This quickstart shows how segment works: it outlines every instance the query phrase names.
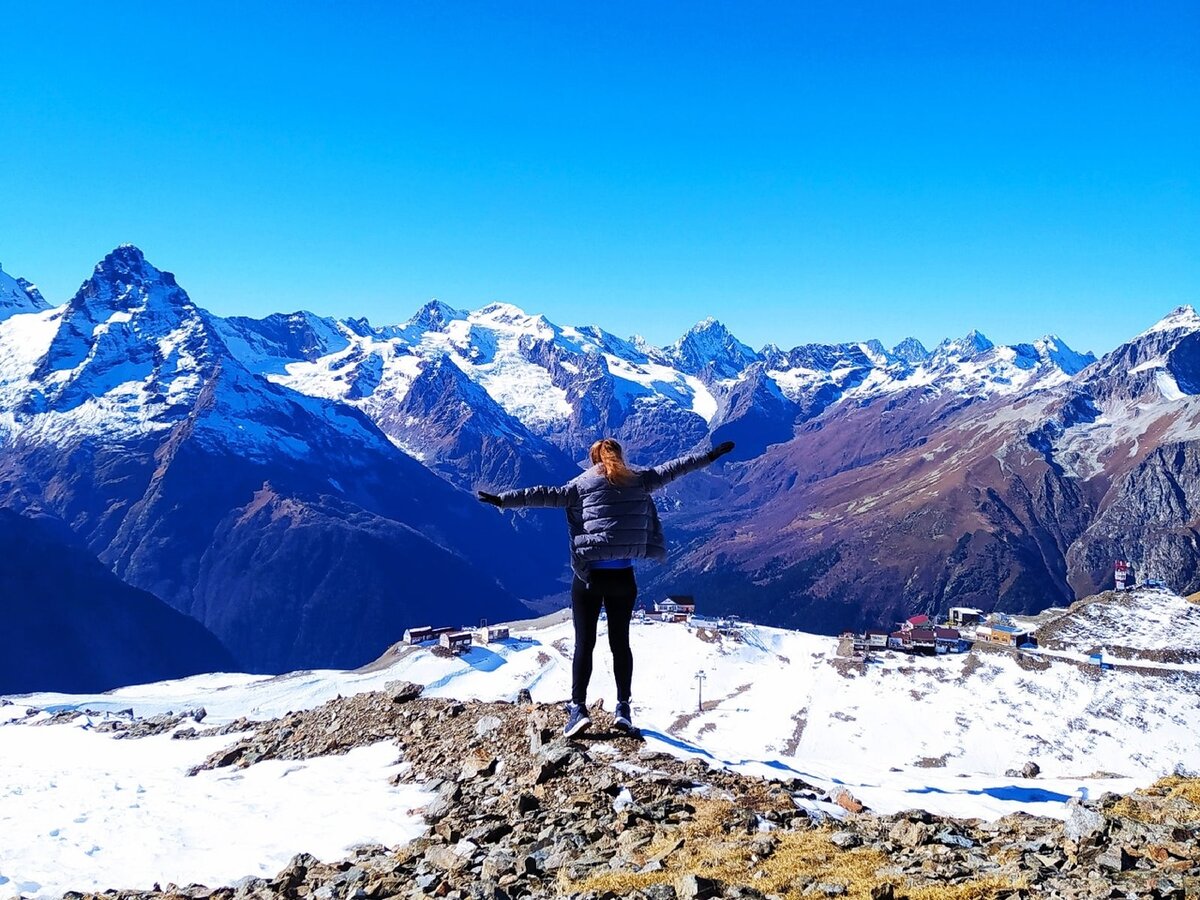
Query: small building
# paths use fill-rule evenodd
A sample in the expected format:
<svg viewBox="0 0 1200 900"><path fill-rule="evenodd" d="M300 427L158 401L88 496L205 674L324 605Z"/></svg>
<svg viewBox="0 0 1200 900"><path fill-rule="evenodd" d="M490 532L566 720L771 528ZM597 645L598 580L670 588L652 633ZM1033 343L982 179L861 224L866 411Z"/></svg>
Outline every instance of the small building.
<svg viewBox="0 0 1200 900"><path fill-rule="evenodd" d="M884 649L888 647L888 642L889 634L886 630L880 629L870 629L865 632L864 638L867 645L870 649Z"/></svg>
<svg viewBox="0 0 1200 900"><path fill-rule="evenodd" d="M406 629L403 636L404 643L411 645L418 644L434 638L432 626L422 626L420 627Z"/></svg>
<svg viewBox="0 0 1200 900"><path fill-rule="evenodd" d="M695 613L695 603L693 597L689 595L676 595L669 597L665 600L654 603L654 614L664 622L684 622Z"/></svg>
<svg viewBox="0 0 1200 900"><path fill-rule="evenodd" d="M427 641L439 639L442 634L459 630L456 626L439 626L435 627L427 626L422 626L406 629L404 633L404 642L408 644L418 644Z"/></svg>
<svg viewBox="0 0 1200 900"><path fill-rule="evenodd" d="M976 630L976 639L1012 647L1020 647L1028 645L1036 646L1036 639L1030 631L1017 625L993 623L992 624L982 625Z"/></svg>
<svg viewBox="0 0 1200 900"><path fill-rule="evenodd" d="M898 630L888 635L886 645L887 649L902 650L910 649L910 640L909 636L910 632L902 630Z"/></svg>
<svg viewBox="0 0 1200 900"><path fill-rule="evenodd" d="M932 655L937 652L936 634L932 629L914 628L907 632L910 644L909 648L911 652Z"/></svg>
<svg viewBox="0 0 1200 900"><path fill-rule="evenodd" d="M965 607L951 607L948 613L948 623L951 628L958 628L977 625L981 623L983 619L983 613L980 609Z"/></svg>
<svg viewBox="0 0 1200 900"><path fill-rule="evenodd" d="M936 648L938 654L963 652L964 646L960 633L957 629L937 627L934 631Z"/></svg>
<svg viewBox="0 0 1200 900"><path fill-rule="evenodd" d="M442 633L439 637L439 644L453 653L460 654L469 650L472 644L473 635L471 631L463 630L453 630Z"/></svg>
<svg viewBox="0 0 1200 900"><path fill-rule="evenodd" d="M901 630L908 631L919 628L928 628L932 623L928 615L920 614L911 617L901 624Z"/></svg>
<svg viewBox="0 0 1200 900"><path fill-rule="evenodd" d="M486 646L491 643L499 641L506 640L510 637L510 630L507 626L482 624L479 628L475 629L473 634L475 643Z"/></svg>

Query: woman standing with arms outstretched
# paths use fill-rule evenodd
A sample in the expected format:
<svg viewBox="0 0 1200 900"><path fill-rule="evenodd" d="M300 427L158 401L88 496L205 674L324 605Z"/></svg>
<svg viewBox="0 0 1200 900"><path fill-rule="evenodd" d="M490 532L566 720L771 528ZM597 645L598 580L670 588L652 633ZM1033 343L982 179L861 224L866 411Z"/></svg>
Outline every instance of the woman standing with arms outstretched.
<svg viewBox="0 0 1200 900"><path fill-rule="evenodd" d="M533 487L496 494L479 491L479 499L502 509L529 507L565 508L571 545L571 562L574 575L571 592L575 642L572 670L572 697L564 732L568 737L581 733L592 723L585 704L600 611L603 606L608 617L608 634L618 691L613 723L622 730L633 731L630 703L633 660L629 642L629 629L637 593L632 560L641 558L664 559L667 553L660 522L650 494L679 477L706 466L733 449L733 442L725 442L710 450L688 455L653 468L638 471L627 466L620 443L607 437L594 443L590 451L591 467L566 485Z"/></svg>

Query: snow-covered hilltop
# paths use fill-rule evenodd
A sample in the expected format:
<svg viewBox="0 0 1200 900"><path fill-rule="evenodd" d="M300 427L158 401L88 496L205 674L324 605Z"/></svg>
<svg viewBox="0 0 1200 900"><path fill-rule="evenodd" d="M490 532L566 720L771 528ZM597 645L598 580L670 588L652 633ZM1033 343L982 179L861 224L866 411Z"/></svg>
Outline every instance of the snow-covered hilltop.
<svg viewBox="0 0 1200 900"><path fill-rule="evenodd" d="M428 762L424 750L441 741L530 746L513 712L464 711L461 704L431 708L429 721L406 720L383 694L384 709L369 711L368 694L405 679L424 685L424 697L454 701L513 701L524 689L553 716L569 689L571 625L559 616L514 625L510 638L454 656L402 643L359 672L301 672L274 678L217 674L135 687L96 696L34 694L0 706L0 752L7 763L0 794L0 883L29 895L195 881L213 886L251 876L270 878L302 850L333 862L361 843L404 844L422 831L421 807L445 801L441 780L415 783ZM688 772L702 784L708 769L793 783L792 808L809 816L843 818L842 828L867 827L832 799L845 790L879 816L920 808L939 816L994 821L1017 810L1055 819L1080 818L1078 802L1146 786L1165 774L1200 770L1195 734L1200 730L1200 663L1116 663L1105 671L1057 651L1020 653L979 648L967 654L929 658L886 652L868 662L838 657L836 639L748 624L721 634L701 626L644 621L631 630L636 662L634 710L647 742L641 752L602 738L584 741L590 758L571 765L571 772L607 772L619 779L609 793L593 790L610 808L624 782L644 804L636 773L657 771L656 792L666 779L654 754L703 763ZM1102 599L1052 617L1058 630L1085 644L1129 630L1095 616ZM1128 617L1181 616L1196 604L1153 590L1121 597ZM508 777L458 744L452 761L464 790L478 774ZM611 660L599 650L591 700L599 722L607 721L598 701L611 698ZM1200 636L1193 616L1175 631L1179 643L1193 645ZM552 783L534 794L550 816L558 811ZM278 823L273 829L219 827L217 823L262 821ZM1004 774L1032 761L1042 770L1035 779ZM461 714L471 738L448 737ZM702 710L695 675L704 671ZM941 825L963 835L964 824ZM205 759L226 762L204 770Z"/></svg>

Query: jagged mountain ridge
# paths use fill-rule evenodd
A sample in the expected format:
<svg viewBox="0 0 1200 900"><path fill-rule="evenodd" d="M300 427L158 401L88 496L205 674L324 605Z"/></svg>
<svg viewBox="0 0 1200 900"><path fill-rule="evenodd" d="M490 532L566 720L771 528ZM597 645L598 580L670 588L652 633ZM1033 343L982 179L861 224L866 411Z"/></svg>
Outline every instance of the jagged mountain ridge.
<svg viewBox="0 0 1200 900"><path fill-rule="evenodd" d="M486 393L488 400L514 420L491 430L507 436L514 456L530 453L574 460L595 437L608 433L624 440L648 461L679 453L716 436L740 441L739 455L747 458L790 438L793 426L813 418L846 396L870 397L924 386L986 397L1062 383L1095 359L1092 355L1075 353L1057 337L1001 348L977 333L943 343L931 353L910 338L889 352L876 341L835 345L811 344L784 351L771 345L757 352L736 339L720 322L706 318L669 347L652 347L639 338L622 339L595 326L563 327L500 302L469 313L433 300L401 325L374 327L362 319L319 319L306 312L257 320L240 317L221 320L218 325L236 356L250 369L297 390L358 406L401 446L435 465L458 456L462 464L449 466L463 484L478 486L481 457L457 454L444 427L428 426L418 417L396 415L414 389L427 390L417 379L427 366L452 364ZM427 408L430 401L417 397L415 405Z"/></svg>
<svg viewBox="0 0 1200 900"><path fill-rule="evenodd" d="M254 608L256 593L223 590L222 579L235 577L214 553L176 553L177 530L191 530L187 546L212 548L217 535L242 547L241 565L257 565L260 534L285 535L310 517L325 527L358 528L339 502L412 525L421 536L530 599L564 590L553 582L565 571L558 520L544 513L482 520L466 489L569 479L593 439L612 433L629 445L635 462L651 463L709 441L738 441L732 478L697 475L670 490L661 504L677 549L672 567L646 570L649 591L692 588L725 608L772 622L831 630L956 601L1031 611L1104 583L1111 535L1087 553L1073 548L1113 503L1109 491L1158 445L1191 440L1190 310L1180 310L1139 338L1136 362L1121 349L1094 363L1056 338L1000 347L975 332L928 350L910 338L889 351L876 341L752 351L715 321L703 321L675 344L661 349L593 327L563 327L504 303L464 312L434 300L400 325L377 327L362 319L329 319L305 312L257 319L211 316L165 279L157 288L175 311L144 309L127 284L137 248L119 248L103 266L107 283L61 307L12 317L0 327L0 469L27 477L2 483L5 505L41 503L45 483L64 477L54 506L118 572L205 620L219 615L195 584ZM252 468L218 499L191 484L216 458ZM1106 449L1107 434L1161 420L1155 402L1170 414L1171 427L1151 429L1135 458ZM412 480L428 486L427 468L451 483L423 500L396 487ZM123 486L100 502L75 496L95 478ZM206 511L202 526L169 520L178 504ZM354 587L384 596L401 573ZM1134 543L1123 553L1137 563L1159 552ZM143 442L130 463L117 439ZM451 520L432 524L430 508L454 509ZM164 478L150 463L160 458L176 476Z"/></svg>

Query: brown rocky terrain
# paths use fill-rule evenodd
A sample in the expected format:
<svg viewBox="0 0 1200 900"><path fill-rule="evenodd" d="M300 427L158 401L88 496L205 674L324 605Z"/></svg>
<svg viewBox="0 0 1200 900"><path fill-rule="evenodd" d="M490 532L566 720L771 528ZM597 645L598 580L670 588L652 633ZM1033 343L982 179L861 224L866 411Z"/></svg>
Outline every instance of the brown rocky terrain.
<svg viewBox="0 0 1200 900"><path fill-rule="evenodd" d="M373 900L377 898L637 898L643 900L800 897L893 898L1177 898L1200 897L1200 780L1173 776L1130 796L1107 795L1073 805L1067 822L1016 814L993 822L939 818L918 810L878 816L843 791L829 797L798 779L772 781L750 778L650 750L635 738L601 730L580 741L557 738L558 708L526 702L490 703L421 698L421 687L396 681L385 691L338 698L319 707L256 725L242 722L243 736L211 757L199 768L246 767L267 759L302 759L338 753L383 740L394 741L407 769L403 777L423 784L430 794L424 835L402 847L358 846L340 860L321 862L302 852L272 879L249 878L227 886L158 886L152 891L109 890L99 897L122 898ZM833 801L847 813L840 821L821 812ZM161 722L128 736L160 731ZM207 732L184 730L180 739Z"/></svg>

